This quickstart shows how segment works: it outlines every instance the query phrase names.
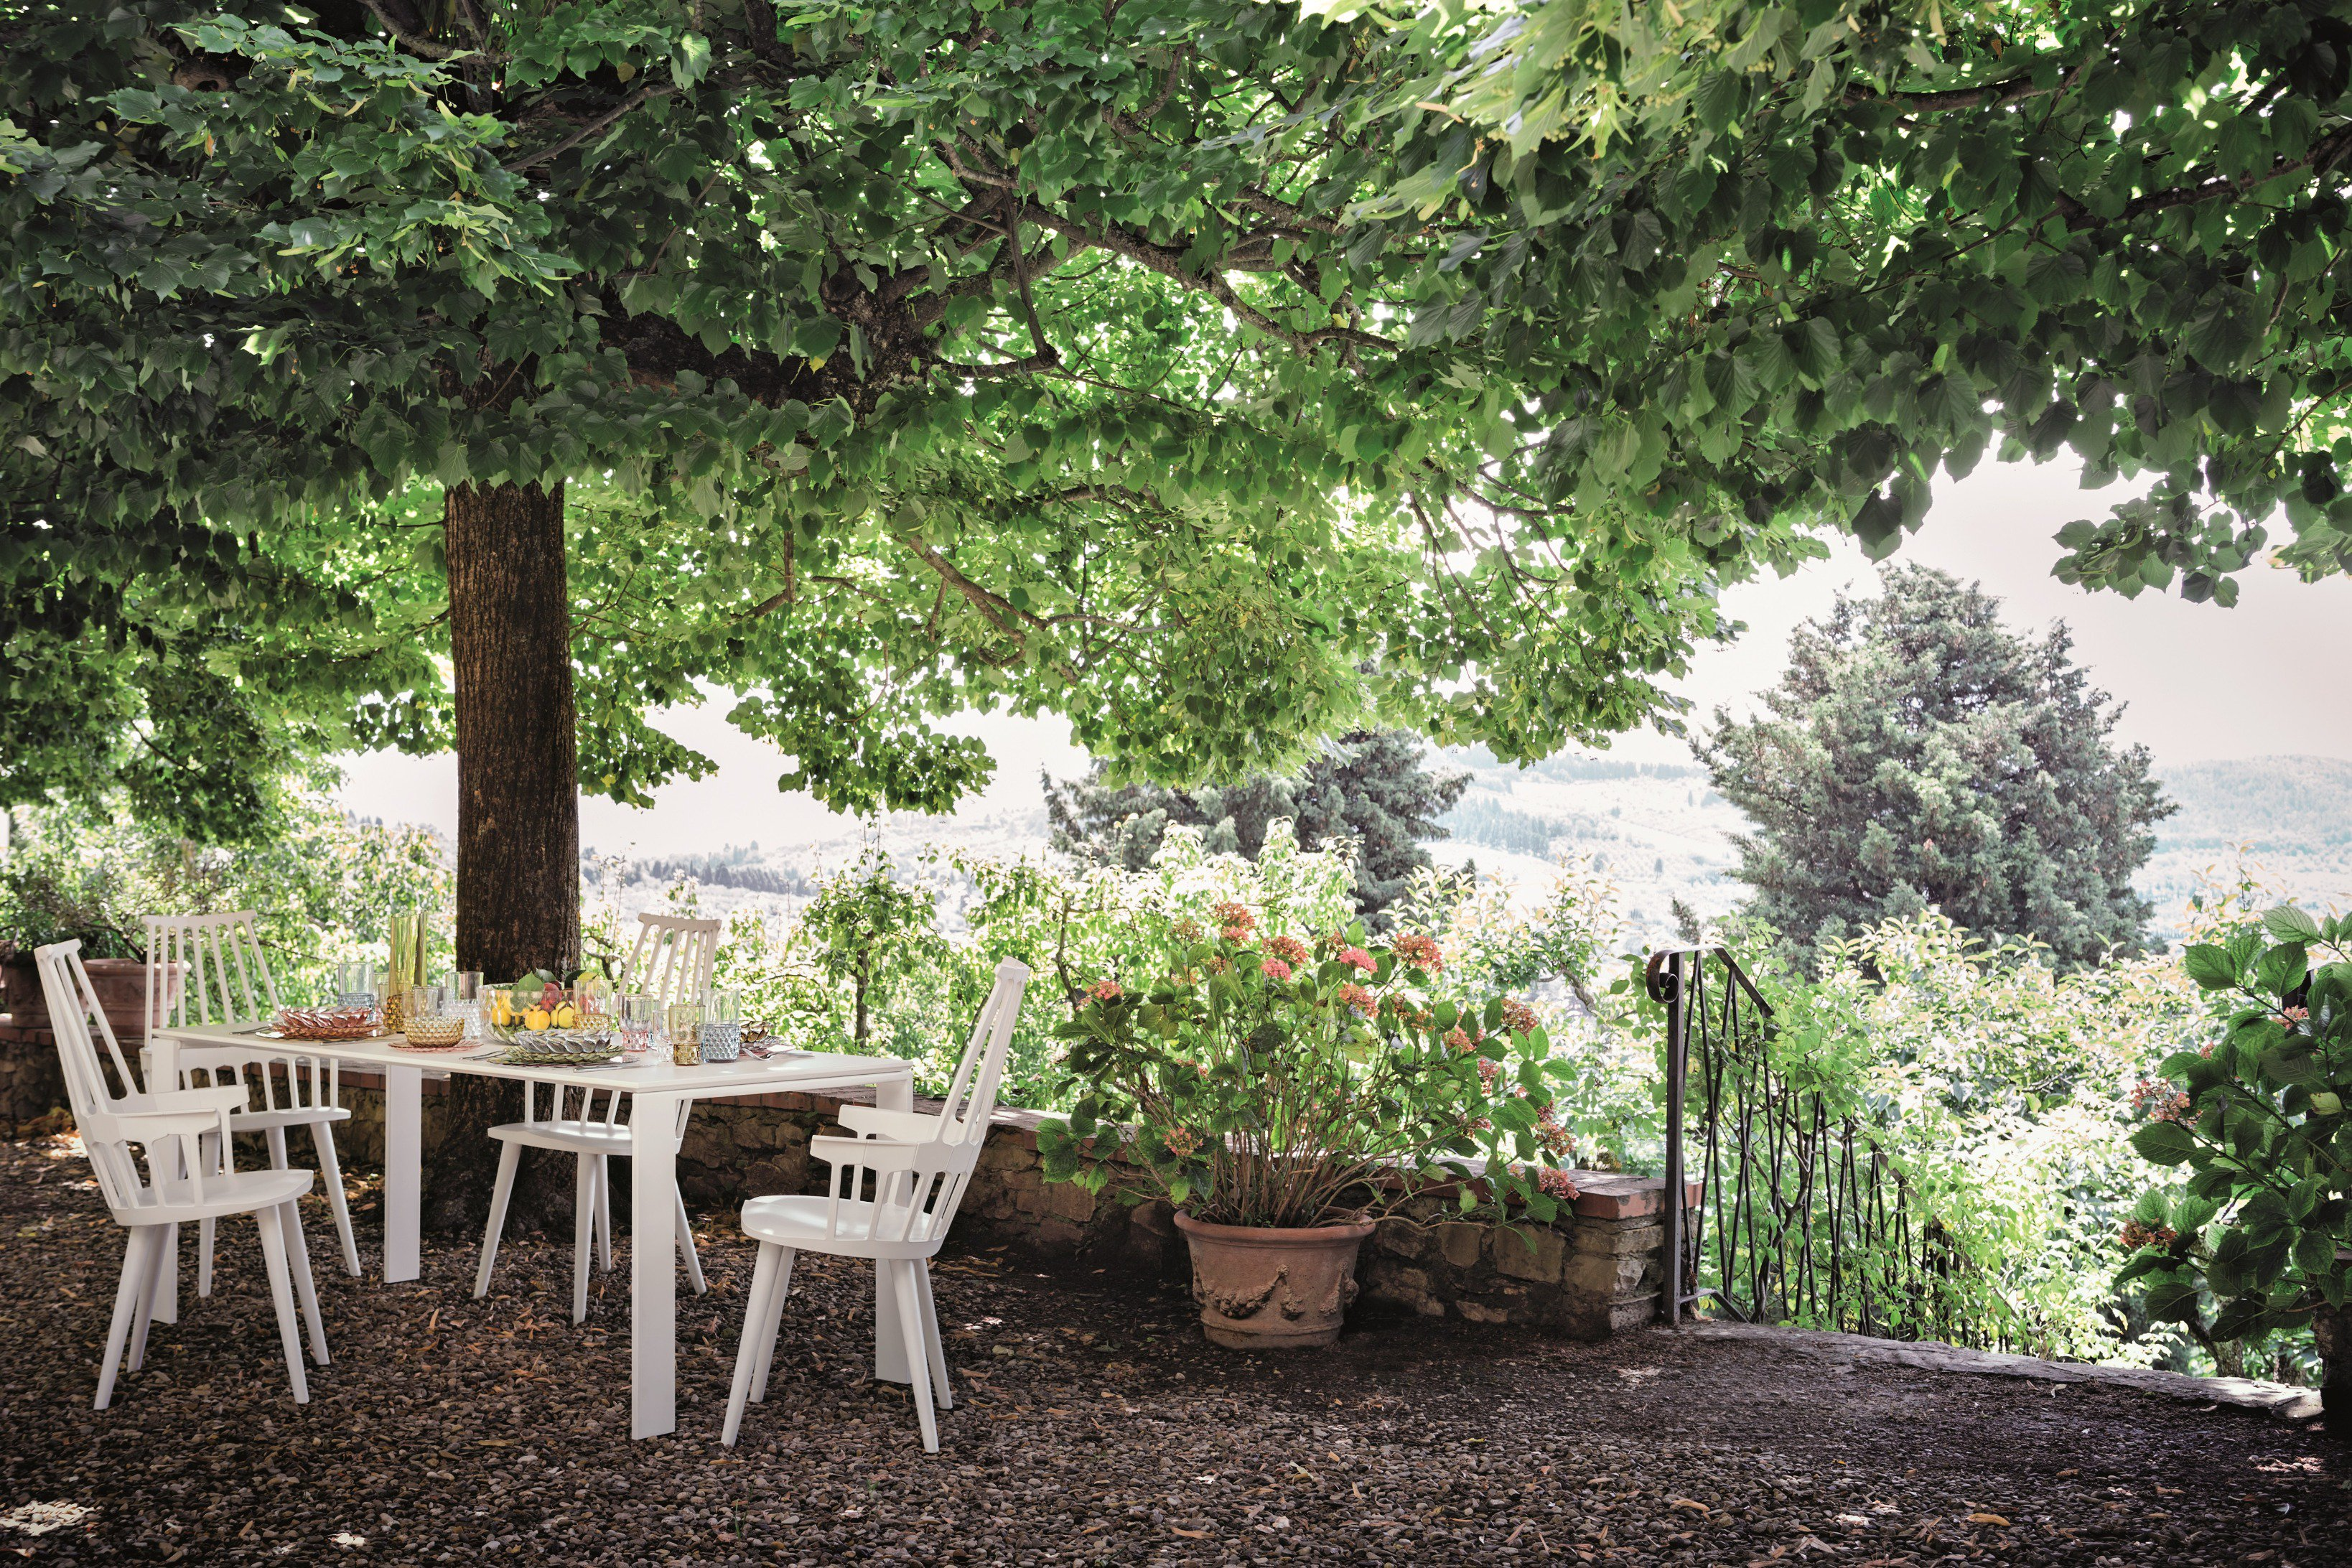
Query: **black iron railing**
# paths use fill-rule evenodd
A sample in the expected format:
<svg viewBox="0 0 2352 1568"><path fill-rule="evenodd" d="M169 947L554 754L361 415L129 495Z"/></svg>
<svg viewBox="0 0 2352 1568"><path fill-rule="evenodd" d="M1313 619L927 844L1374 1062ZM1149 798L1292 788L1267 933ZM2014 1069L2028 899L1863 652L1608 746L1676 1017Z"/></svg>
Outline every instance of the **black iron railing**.
<svg viewBox="0 0 2352 1568"><path fill-rule="evenodd" d="M1942 1244L1937 1226L1924 1220L1903 1173L1871 1129L1819 1087L1798 1082L1775 1058L1773 1011L1727 950L1714 946L1652 954L1645 973L1648 994L1666 1013L1666 1192L1701 1187L1694 1207L1667 1202L1662 1321L1675 1322L1705 1302L1740 1321L1787 1323L1904 1339L1940 1338L1962 1344L2000 1344L2008 1336L1967 1303L1963 1260Z"/></svg>

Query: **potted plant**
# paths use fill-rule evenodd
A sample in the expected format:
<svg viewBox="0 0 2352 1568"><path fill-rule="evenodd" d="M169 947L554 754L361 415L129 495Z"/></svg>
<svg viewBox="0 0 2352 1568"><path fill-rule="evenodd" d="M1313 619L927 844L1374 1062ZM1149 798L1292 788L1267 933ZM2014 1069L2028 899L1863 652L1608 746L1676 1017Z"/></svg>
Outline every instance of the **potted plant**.
<svg viewBox="0 0 2352 1568"><path fill-rule="evenodd" d="M110 1026L125 1043L145 1038L146 979L144 945L136 924L116 909L115 880L108 868L76 862L53 853L27 852L0 863L0 993L16 1025L46 1028L48 1019L46 999L31 956L36 948L78 938L84 964Z"/></svg>
<svg viewBox="0 0 2352 1568"><path fill-rule="evenodd" d="M1213 933L1182 921L1164 928L1164 968L1139 983L1106 977L1087 987L1065 1027L1066 1084L1078 1094L1067 1124L1048 1122L1038 1134L1045 1175L1134 1200L1164 1195L1189 1246L1203 1329L1212 1342L1236 1348L1317 1347L1335 1342L1353 1295L1356 1253L1381 1216L1438 1186L1450 1186L1462 1211L1498 1205L1546 1223L1557 1215L1559 1181L1545 1178L1569 1143L1551 1114L1550 1080L1567 1074L1525 1003L1497 996L1475 1005L1434 994L1444 960L1433 938L1405 934L1384 948L1366 943L1360 925L1309 942L1289 935L1261 936L1247 907L1223 904Z"/></svg>

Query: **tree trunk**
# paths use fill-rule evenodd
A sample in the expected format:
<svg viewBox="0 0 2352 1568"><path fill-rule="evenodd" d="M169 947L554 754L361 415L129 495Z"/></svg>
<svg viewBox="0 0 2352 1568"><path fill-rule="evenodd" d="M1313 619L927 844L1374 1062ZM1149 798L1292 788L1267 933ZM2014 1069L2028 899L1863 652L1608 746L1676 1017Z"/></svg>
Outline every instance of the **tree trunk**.
<svg viewBox="0 0 2352 1568"><path fill-rule="evenodd" d="M457 966L499 982L537 968L570 972L580 952L577 757L562 484L552 486L457 487L446 492L444 514L458 762ZM499 1150L482 1130L520 1114L520 1091L499 1080L457 1073L450 1078L446 1119L426 1172L425 1218L435 1228L476 1227L485 1216ZM542 1160L526 1156L510 1210L509 1226L544 1223L572 1184L538 1179Z"/></svg>
<svg viewBox="0 0 2352 1568"><path fill-rule="evenodd" d="M2321 1394L2325 1429L2339 1440L2352 1441L2352 1306L2336 1310L2321 1303L2314 1314L2315 1341L2324 1364Z"/></svg>

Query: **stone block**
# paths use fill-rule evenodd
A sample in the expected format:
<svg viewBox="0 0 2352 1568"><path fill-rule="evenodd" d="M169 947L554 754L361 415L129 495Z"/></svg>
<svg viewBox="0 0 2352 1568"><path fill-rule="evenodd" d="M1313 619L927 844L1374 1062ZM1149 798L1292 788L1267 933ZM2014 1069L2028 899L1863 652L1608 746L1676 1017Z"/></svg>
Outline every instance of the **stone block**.
<svg viewBox="0 0 2352 1568"><path fill-rule="evenodd" d="M1062 1219L1047 1217L1039 1221L1036 1228L1037 1245L1040 1249L1049 1253L1065 1254L1075 1251L1084 1238L1083 1227Z"/></svg>
<svg viewBox="0 0 2352 1568"><path fill-rule="evenodd" d="M1428 1234L1424 1227L1401 1219L1388 1219L1381 1222L1374 1234L1373 1243L1381 1250L1407 1259L1416 1259L1422 1257L1428 1242Z"/></svg>
<svg viewBox="0 0 2352 1568"><path fill-rule="evenodd" d="M1567 1254L1567 1239L1553 1230L1529 1227L1496 1227L1491 1244L1495 1268L1503 1274L1545 1285L1559 1281Z"/></svg>
<svg viewBox="0 0 2352 1568"><path fill-rule="evenodd" d="M1664 1246L1664 1226L1645 1221L1621 1222L1580 1220L1573 1229L1573 1243L1578 1252L1611 1255L1654 1251Z"/></svg>
<svg viewBox="0 0 2352 1568"><path fill-rule="evenodd" d="M1578 1253L1569 1259L1562 1274L1562 1283L1569 1289L1596 1299L1610 1300L1637 1293L1642 1286L1645 1259L1638 1255L1617 1257Z"/></svg>
<svg viewBox="0 0 2352 1568"><path fill-rule="evenodd" d="M1094 1219L1097 1196L1071 1182L1054 1182L1045 1184L1046 1211L1052 1215L1083 1225Z"/></svg>
<svg viewBox="0 0 2352 1568"><path fill-rule="evenodd" d="M1454 1223L1438 1226L1437 1241L1445 1261L1458 1268L1470 1269L1477 1267L1482 1254L1486 1227L1473 1224Z"/></svg>
<svg viewBox="0 0 2352 1568"><path fill-rule="evenodd" d="M1465 1299L1456 1300L1454 1304L1454 1310L1466 1320L1475 1322L1489 1324L1507 1323L1510 1316L1507 1311L1476 1300Z"/></svg>

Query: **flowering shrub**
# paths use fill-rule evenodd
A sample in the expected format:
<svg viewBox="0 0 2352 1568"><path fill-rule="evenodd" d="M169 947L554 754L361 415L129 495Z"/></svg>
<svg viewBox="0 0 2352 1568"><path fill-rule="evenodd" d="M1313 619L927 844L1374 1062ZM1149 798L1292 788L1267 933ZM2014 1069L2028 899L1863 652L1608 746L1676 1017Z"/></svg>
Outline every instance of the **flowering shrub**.
<svg viewBox="0 0 2352 1568"><path fill-rule="evenodd" d="M1155 979L1097 983L1066 1026L1066 1086L1076 1100L1066 1127L1049 1121L1038 1132L1047 1176L1099 1190L1116 1184L1129 1196L1162 1195L1206 1222L1267 1226L1313 1226L1389 1208L1435 1184L1459 1183L1457 1205L1466 1212L1481 1204L1479 1156L1488 1199L1549 1222L1574 1188L1555 1168L1570 1146L1551 1109L1554 1080L1567 1075L1530 1010L1496 996L1475 1006L1429 994L1425 983L1443 962L1426 937L1404 949L1368 947L1359 926L1322 942L1323 958L1281 935L1256 942L1256 921L1243 905L1220 906L1213 937L1163 924ZM1082 1159L1089 1137L1098 1156L1118 1152L1125 1160Z"/></svg>
<svg viewBox="0 0 2352 1568"><path fill-rule="evenodd" d="M2315 1309L2343 1310L2350 1286L2344 1246L2352 1234L2352 917L2319 919L2298 908L2285 905L2185 952L2182 968L2214 1003L2208 1047L2174 1053L2159 1069L2179 1095L2136 1097L2152 1115L2130 1140L2141 1155L2156 1163L2189 1169L2185 1197L2152 1192L2135 1211L2125 1237L2140 1244L2118 1279L2146 1279L2151 1314L2184 1323L2203 1342L2248 1339L2310 1322Z"/></svg>

